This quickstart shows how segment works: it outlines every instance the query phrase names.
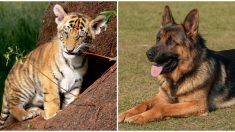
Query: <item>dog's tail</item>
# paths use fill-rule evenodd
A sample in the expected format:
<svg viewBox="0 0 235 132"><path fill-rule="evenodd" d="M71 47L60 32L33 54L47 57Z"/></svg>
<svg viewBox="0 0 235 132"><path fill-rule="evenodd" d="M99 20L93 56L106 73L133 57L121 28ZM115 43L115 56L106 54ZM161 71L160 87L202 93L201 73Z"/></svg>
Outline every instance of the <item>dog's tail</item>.
<svg viewBox="0 0 235 132"><path fill-rule="evenodd" d="M3 96L2 108L0 118L0 129L2 129L5 123L5 122L9 116L10 113L9 112L8 104L5 94Z"/></svg>

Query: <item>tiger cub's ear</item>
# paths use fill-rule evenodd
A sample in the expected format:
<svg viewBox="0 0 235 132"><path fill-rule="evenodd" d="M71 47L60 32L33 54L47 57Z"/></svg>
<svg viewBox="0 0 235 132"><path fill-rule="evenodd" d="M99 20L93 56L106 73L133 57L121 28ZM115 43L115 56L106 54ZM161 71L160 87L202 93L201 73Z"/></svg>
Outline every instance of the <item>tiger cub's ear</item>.
<svg viewBox="0 0 235 132"><path fill-rule="evenodd" d="M101 31L101 27L106 27L105 15L104 17L104 15L100 15L98 16L94 19L92 20L90 24L91 28L95 34L96 35L100 33Z"/></svg>
<svg viewBox="0 0 235 132"><path fill-rule="evenodd" d="M53 11L55 15L56 16L57 16L55 20L56 23L58 24L63 20L66 15L67 15L62 6L61 6L57 4L56 4L53 9Z"/></svg>

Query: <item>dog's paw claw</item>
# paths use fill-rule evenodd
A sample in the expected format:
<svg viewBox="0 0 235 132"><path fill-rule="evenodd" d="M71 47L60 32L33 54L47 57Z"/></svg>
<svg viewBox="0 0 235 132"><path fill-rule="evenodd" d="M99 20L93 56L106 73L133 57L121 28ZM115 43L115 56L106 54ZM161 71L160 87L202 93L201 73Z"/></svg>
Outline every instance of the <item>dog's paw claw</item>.
<svg viewBox="0 0 235 132"><path fill-rule="evenodd" d="M129 112L124 112L120 114L119 113L118 119L118 123L125 122L125 119L129 118L135 115Z"/></svg>
<svg viewBox="0 0 235 132"><path fill-rule="evenodd" d="M141 115L137 115L130 117L126 119L125 120L124 122L138 124L143 124L144 122L144 117Z"/></svg>
<svg viewBox="0 0 235 132"><path fill-rule="evenodd" d="M125 113L121 113L118 117L118 123L120 123L124 121L125 119Z"/></svg>

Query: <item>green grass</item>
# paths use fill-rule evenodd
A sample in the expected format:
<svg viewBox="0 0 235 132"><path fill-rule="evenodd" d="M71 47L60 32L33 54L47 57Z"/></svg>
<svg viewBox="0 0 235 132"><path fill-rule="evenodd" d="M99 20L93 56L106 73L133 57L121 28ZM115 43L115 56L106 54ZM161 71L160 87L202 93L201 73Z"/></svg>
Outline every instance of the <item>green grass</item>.
<svg viewBox="0 0 235 132"><path fill-rule="evenodd" d="M30 51L35 48L36 43L38 36L44 13L48 6L48 2L0 2L0 19L1 17L0 24L0 63L0 100L2 99L2 95L4 87L4 81L8 73L15 61L15 56L12 56L8 65L6 67L6 59L2 56L8 51L8 47L11 47L15 49L15 47L19 48L22 53L24 50L24 54L26 54Z"/></svg>
<svg viewBox="0 0 235 132"><path fill-rule="evenodd" d="M151 77L150 72L151 63L149 63L145 54L148 48L154 45L157 31L159 30L162 12L165 5L169 5L171 9L176 22L180 23L183 22L185 17L190 10L194 8L198 8L200 17L199 32L207 41L207 46L211 49L216 50L235 49L235 2L180 2L125 2L119 2L119 68L118 72L119 76L119 104L118 102L119 109L119 113L128 109L151 97L155 96L158 90L157 80ZM124 123L119 124L119 130L235 130L235 106L228 108L219 110L209 113L209 115L205 117L172 118L162 121L149 123L142 125L136 125Z"/></svg>

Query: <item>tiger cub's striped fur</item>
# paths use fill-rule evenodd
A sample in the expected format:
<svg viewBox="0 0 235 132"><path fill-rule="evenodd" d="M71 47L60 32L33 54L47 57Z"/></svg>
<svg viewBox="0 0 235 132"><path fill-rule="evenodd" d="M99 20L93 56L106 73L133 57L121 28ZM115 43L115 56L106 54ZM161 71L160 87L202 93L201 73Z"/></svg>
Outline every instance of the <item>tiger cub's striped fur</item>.
<svg viewBox="0 0 235 132"><path fill-rule="evenodd" d="M56 17L55 21L57 25L58 34L52 41L40 46L31 52L22 59L23 64L17 61L9 73L5 82L5 89L3 97L3 101L0 122L1 126L3 126L5 121L10 114L20 121L22 121L40 115L45 119L48 119L56 115L60 108L61 107L65 107L75 99L74 95L78 95L83 81L83 77L87 70L87 59L85 55L80 52L86 49L88 45L95 37L95 35L99 34L101 30L100 28L105 25L105 17L101 15L92 20L87 16L77 13L71 13L67 14L60 5L55 5L53 10ZM64 100L60 100L60 95L62 95L66 98Z"/></svg>

